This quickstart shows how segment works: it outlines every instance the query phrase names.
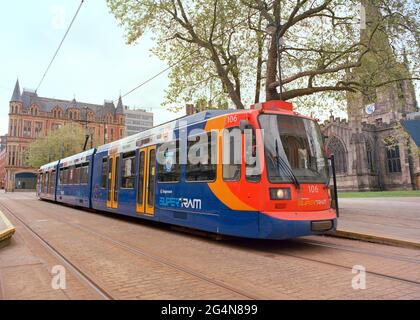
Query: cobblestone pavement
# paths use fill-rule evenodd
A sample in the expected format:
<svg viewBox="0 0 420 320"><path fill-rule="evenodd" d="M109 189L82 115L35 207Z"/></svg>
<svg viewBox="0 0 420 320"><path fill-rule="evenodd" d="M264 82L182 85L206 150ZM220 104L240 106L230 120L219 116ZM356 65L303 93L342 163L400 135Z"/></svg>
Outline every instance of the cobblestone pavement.
<svg viewBox="0 0 420 320"><path fill-rule="evenodd" d="M403 197L399 198L363 198L339 199L340 211L339 229L345 231L349 231L375 235L413 242L420 244L420 197Z"/></svg>
<svg viewBox="0 0 420 320"><path fill-rule="evenodd" d="M309 237L288 241L261 241L242 239L234 239L218 241L173 230L166 226L140 220L81 210L40 201L32 194L0 194L0 208L16 227L16 233L10 245L0 250L0 298L5 299L420 299L420 250L407 249L329 237ZM53 290L51 284L52 278L51 269L57 265L63 265L66 269L67 289ZM366 268L366 290L356 290L352 289L352 267L358 264Z"/></svg>

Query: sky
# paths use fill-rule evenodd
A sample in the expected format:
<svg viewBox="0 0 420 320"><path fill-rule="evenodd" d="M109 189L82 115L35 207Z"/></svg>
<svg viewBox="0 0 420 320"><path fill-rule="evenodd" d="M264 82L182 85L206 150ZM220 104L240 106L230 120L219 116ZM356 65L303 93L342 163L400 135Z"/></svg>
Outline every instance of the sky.
<svg viewBox="0 0 420 320"><path fill-rule="evenodd" d="M108 9L105 0L86 0L73 26L56 59L38 92L39 96L71 100L75 97L77 101L101 104L106 100L116 100L119 95L127 92L145 80L166 68L166 64L155 57L149 51L155 44L146 36L140 39L136 45L126 45L124 32ZM22 88L35 89L64 34L81 0L15 0L2 3L0 15L0 135L7 134L9 103L17 77ZM164 99L165 89L169 83L166 73L123 99L124 104L134 108L140 108L155 112L155 125L182 116L183 111L177 114L166 110L161 105Z"/></svg>
<svg viewBox="0 0 420 320"><path fill-rule="evenodd" d="M116 100L121 93L125 93L166 68L166 64L151 54L150 49L155 45L147 35L143 37L134 45L126 45L124 31L109 11L105 0L86 0L57 57L38 92L39 96L71 100L75 98L82 102L101 104L106 100ZM0 135L7 134L9 105L16 79L19 78L21 88L35 89L60 42L81 0L15 0L3 2L0 16ZM171 112L160 106L164 100L165 90L169 84L168 71L123 99L124 104L134 108L142 108L155 114L155 125L180 117L184 114L184 109L177 113ZM337 112L337 116L345 117L345 112ZM324 119L329 112L324 112Z"/></svg>

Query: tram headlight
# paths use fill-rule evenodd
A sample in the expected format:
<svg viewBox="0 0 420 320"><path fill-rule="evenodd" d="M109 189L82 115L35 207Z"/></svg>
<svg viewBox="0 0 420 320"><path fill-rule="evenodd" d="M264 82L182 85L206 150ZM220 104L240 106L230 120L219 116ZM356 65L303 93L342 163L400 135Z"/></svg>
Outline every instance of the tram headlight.
<svg viewBox="0 0 420 320"><path fill-rule="evenodd" d="M291 198L291 189L289 188L274 188L270 189L270 199L273 200L290 200Z"/></svg>

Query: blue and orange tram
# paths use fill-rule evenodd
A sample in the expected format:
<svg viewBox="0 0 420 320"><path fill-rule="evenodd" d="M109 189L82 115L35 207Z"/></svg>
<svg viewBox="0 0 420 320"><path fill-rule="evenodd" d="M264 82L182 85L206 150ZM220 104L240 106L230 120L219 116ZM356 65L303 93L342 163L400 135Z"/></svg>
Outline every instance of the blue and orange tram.
<svg viewBox="0 0 420 320"><path fill-rule="evenodd" d="M293 104L281 101L270 101L252 106L250 110L209 110L179 119L109 144L42 166L39 171L37 193L40 199L166 223L219 234L251 238L274 239L284 239L336 231L337 216L330 184L330 169L319 126L316 121L293 111ZM205 148L207 157L212 160L196 163L188 158L193 147L196 154ZM199 130L211 137L202 141L193 137ZM239 148L233 142L231 132L238 132ZM173 146L161 152L163 144ZM244 159L249 156L253 157L254 163Z"/></svg>

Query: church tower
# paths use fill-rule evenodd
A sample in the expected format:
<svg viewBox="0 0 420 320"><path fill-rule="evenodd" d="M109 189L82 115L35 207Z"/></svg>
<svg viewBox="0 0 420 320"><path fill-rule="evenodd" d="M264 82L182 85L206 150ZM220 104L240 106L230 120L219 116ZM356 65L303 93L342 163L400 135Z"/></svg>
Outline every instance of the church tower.
<svg viewBox="0 0 420 320"><path fill-rule="evenodd" d="M347 107L349 119L358 128L362 122L370 124L387 123L400 120L406 113L415 112L417 108L417 104L415 96L414 87L411 80L403 80L411 77L409 71L407 57L404 62L398 62L391 46L390 41L383 23L383 18L379 10L375 0L362 0L361 2L364 9L366 25L360 32L360 53L369 50L363 55L361 67L355 68L352 72L348 72L348 79L355 81L361 84L361 93L347 93Z"/></svg>
<svg viewBox="0 0 420 320"><path fill-rule="evenodd" d="M365 24L360 31L360 43L359 52L363 55L361 59L361 66L346 71L347 81L352 81L360 85L360 92L347 92L347 101L348 123L343 122L336 118L332 117L324 124L323 131L328 138L327 146L335 156L339 170L337 178L339 189L345 191L391 190L412 189L415 174L413 162L414 158L408 146L408 139L399 122L405 119L406 114L418 111L414 88L411 78L407 57L403 54L399 60L391 44L377 0L361 0L365 15Z"/></svg>

